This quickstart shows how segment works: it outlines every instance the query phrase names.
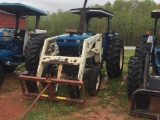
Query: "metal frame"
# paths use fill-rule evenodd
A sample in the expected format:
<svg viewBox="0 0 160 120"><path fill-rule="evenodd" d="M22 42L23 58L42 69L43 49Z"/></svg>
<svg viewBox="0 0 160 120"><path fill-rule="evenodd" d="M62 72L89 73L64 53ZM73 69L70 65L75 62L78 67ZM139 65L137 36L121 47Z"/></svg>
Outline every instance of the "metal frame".
<svg viewBox="0 0 160 120"><path fill-rule="evenodd" d="M20 75L19 78L22 90L24 95L27 96L32 96L41 98L55 101L65 101L72 102L76 103L85 104L85 98L84 85L83 81L76 81L70 80L58 79L54 79L49 76L45 77L47 78L43 77L39 77L29 76ZM54 90L52 90L52 84L60 84L69 85L80 86L82 89L83 96L83 100L80 100L76 99L78 100L73 99L60 96L56 96L54 92ZM49 85L47 86L39 93L30 93L26 91L25 86L25 82L23 81L30 81L45 82ZM49 90L49 94L44 94L45 90L49 89L47 90Z"/></svg>
<svg viewBox="0 0 160 120"><path fill-rule="evenodd" d="M160 97L160 91L155 90L143 89L139 89L135 91L132 96L131 101L131 105L130 112L132 115L146 118L159 120L160 118L160 114L157 114L151 113L147 111L143 110L138 110L140 109L137 110L135 106L136 105L136 101L135 98L136 100L136 95L139 93L148 94L149 96L153 96Z"/></svg>
<svg viewBox="0 0 160 120"><path fill-rule="evenodd" d="M83 45L82 55L81 55L78 57L57 56L59 51L58 48L55 48L51 53L50 48L51 46L56 44L56 40L57 36L55 37L48 38L45 40L43 48L40 57L41 55L40 59L36 77L34 76L25 76L23 75L19 76L19 78L22 90L24 95L27 96L34 96L38 98L43 98L51 100L60 101L65 101L78 103L83 104L85 104L85 95L84 88L83 75L87 58L94 56L95 58L96 63L99 64L101 63L102 46L102 34L98 34L96 35L91 37L84 40ZM83 100L67 98L65 97L58 96L55 94L53 89L51 85L53 84L62 84L66 85L79 86L80 89L81 87L83 98ZM76 80L67 80L61 79L63 65L67 65L66 64L79 66L78 79ZM29 81L44 82L48 84L41 92L42 93L30 93L25 90L25 81ZM58 68L57 78L51 78L50 74L45 77L41 77L43 69L45 64L57 64ZM47 88L49 91L49 95L43 94L44 93Z"/></svg>
<svg viewBox="0 0 160 120"><path fill-rule="evenodd" d="M96 35L91 37L84 40L83 45L82 54L78 57L73 57L61 56L57 56L58 52L58 48L49 55L46 55L46 54L51 43L54 44L52 43L56 44L56 38L58 37L54 37L48 38L45 40L41 55L37 71L37 77L41 77L44 66L44 64L49 64L69 65L75 65L79 66L78 79L78 80L82 81L83 77L84 70L86 62L86 58L88 58L94 56L95 58L96 63L99 64L101 63L102 45L102 34L96 34ZM92 46L95 44L95 47Z"/></svg>

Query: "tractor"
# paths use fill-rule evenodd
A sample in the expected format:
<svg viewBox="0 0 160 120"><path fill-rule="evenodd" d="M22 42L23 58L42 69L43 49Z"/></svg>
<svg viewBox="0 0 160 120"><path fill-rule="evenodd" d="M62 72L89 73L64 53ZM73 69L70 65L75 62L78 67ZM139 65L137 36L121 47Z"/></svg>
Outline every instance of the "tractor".
<svg viewBox="0 0 160 120"><path fill-rule="evenodd" d="M28 74L20 75L19 78L22 89L24 95L37 97L33 104L31 106L40 98L57 101L64 101L76 103L85 104L85 90L87 89L89 96L94 96L98 94L102 80L101 71L104 62L106 66L107 73L110 78L116 77L120 77L122 75L124 55L124 48L123 43L118 37L119 33L110 33L110 24L113 14L105 9L99 8L86 8L87 0L85 0L84 4L82 8L71 9L72 14L80 15L79 25L77 29L73 28L67 28L66 33L58 36L46 38L40 54L39 61L37 61L27 54L26 65L28 68ZM98 33L96 34L90 31L89 30L89 21L93 18L107 18L108 27L104 36L102 38L102 34ZM67 86L65 90L66 94L64 96L60 96L60 90L64 88L62 85ZM86 22L86 32L84 32L85 24ZM33 65L39 63L37 67ZM37 82L41 84L38 87ZM28 82L28 85L25 83ZM32 50L32 48L29 49Z"/></svg>
<svg viewBox="0 0 160 120"><path fill-rule="evenodd" d="M160 97L160 46L158 45L157 38L157 24L158 20L160 17L160 10L153 10L151 13L151 18L155 19L154 25L154 29L153 34L142 35L145 38L136 45L135 55L131 56L128 65L128 79L127 86L128 98L131 99L131 105L130 112L132 115L149 118L150 119L155 119L159 120L160 118L160 114L156 113L154 113L149 109L151 104L151 100L155 100L152 98L159 97Z"/></svg>
<svg viewBox="0 0 160 120"><path fill-rule="evenodd" d="M46 30L39 30L38 27L41 14L43 16L47 14L43 11L37 9L30 6L25 5L20 3L0 3L0 10L6 11L9 14L15 15L16 20L15 27L14 29L5 28L1 28L0 31L0 86L2 86L5 77L4 77L6 72L13 72L17 66L23 62L24 62L25 58L24 57L24 53L28 53L28 48L29 46L26 47L27 44L32 44L37 46L37 45L42 46L47 32ZM20 16L36 16L36 20L35 29L33 30L25 30L21 29L20 31L19 26ZM36 48L39 49L38 47Z"/></svg>

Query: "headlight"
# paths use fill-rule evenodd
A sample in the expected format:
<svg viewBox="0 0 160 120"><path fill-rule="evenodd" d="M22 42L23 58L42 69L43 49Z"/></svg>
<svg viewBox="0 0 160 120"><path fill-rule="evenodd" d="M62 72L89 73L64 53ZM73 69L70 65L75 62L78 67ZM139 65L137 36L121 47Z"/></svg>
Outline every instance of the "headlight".
<svg viewBox="0 0 160 120"><path fill-rule="evenodd" d="M80 40L76 40L76 43L80 43Z"/></svg>

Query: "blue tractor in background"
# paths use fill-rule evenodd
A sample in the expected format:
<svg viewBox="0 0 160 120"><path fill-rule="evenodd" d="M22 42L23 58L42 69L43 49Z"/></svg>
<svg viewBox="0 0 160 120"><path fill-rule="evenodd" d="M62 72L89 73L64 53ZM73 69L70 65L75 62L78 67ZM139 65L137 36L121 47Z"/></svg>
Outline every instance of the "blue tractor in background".
<svg viewBox="0 0 160 120"><path fill-rule="evenodd" d="M23 92L24 95L29 96L38 96L36 100L39 98L44 98L52 100L60 101L76 102L84 104L85 102L84 81L87 80L87 87L89 96L94 96L98 94L100 87L102 78L101 77L101 69L104 62L106 67L107 73L110 78L116 77L120 77L122 75L124 55L124 48L123 43L118 37L118 33L114 33L110 32L110 24L113 14L105 9L99 8L86 8L87 0L85 0L83 8L71 9L71 12L75 14L80 15L80 20L79 25L77 29L71 28L67 28L65 34L59 35L54 37L46 38L40 55L40 59L35 60L31 58L37 53L33 51L34 54L25 54L27 59L26 60L26 66L29 74L19 76L20 81ZM108 27L104 36L100 33L90 32L89 27L89 21L93 18L106 18ZM60 96L62 85L68 86L67 87L68 94L64 97ZM43 90L37 86L37 82L40 82L44 88ZM85 22L86 24L86 32L84 32ZM32 53L32 46L27 48L29 48ZM39 62L38 66L34 65ZM47 94L43 93L48 90ZM27 87L27 91L26 89L25 85Z"/></svg>
<svg viewBox="0 0 160 120"><path fill-rule="evenodd" d="M37 44L42 46L45 37L47 32L46 30L38 30L39 20L41 15L46 15L46 13L45 12L29 6L19 3L0 3L0 10L2 10L15 15L16 21L16 25L14 29L4 28L0 28L0 85L1 87L4 81L5 72L10 72L14 71L16 67L20 64L25 61L24 54L24 53L27 49L26 46L27 44L31 44L31 42L35 42L37 39L38 43ZM20 16L36 16L36 19L35 30L20 30L19 28L19 24Z"/></svg>
<svg viewBox="0 0 160 120"><path fill-rule="evenodd" d="M128 98L131 99L131 107L130 112L132 115L153 119L159 120L160 118L160 113L157 113L157 108L156 111L151 110L150 104L151 105L159 105L159 98L158 99L157 103L154 99L154 98L160 97L160 46L158 45L157 30L157 24L158 20L160 17L160 10L153 10L151 13L151 18L155 18L154 29L153 34L146 35L142 36L145 38L143 40L139 42L136 46L135 55L130 57L130 59L128 65L128 77L127 86ZM151 101L152 98L152 103Z"/></svg>

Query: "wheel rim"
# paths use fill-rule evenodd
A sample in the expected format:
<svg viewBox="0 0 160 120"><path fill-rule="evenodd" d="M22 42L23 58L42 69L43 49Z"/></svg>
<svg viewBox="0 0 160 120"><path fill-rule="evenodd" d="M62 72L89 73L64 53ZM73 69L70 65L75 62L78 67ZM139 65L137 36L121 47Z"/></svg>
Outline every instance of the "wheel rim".
<svg viewBox="0 0 160 120"><path fill-rule="evenodd" d="M97 91L99 89L100 81L100 73L97 78L96 89Z"/></svg>
<svg viewBox="0 0 160 120"><path fill-rule="evenodd" d="M121 47L120 54L120 65L119 63L120 67L119 65L120 69L121 69L123 65L123 49Z"/></svg>
<svg viewBox="0 0 160 120"><path fill-rule="evenodd" d="M150 66L149 71L149 75L151 76L155 75L154 69L153 66Z"/></svg>

